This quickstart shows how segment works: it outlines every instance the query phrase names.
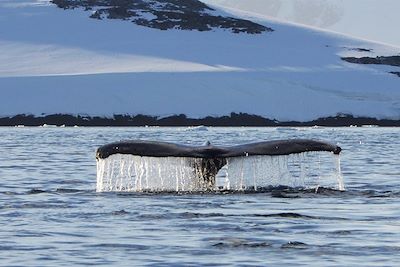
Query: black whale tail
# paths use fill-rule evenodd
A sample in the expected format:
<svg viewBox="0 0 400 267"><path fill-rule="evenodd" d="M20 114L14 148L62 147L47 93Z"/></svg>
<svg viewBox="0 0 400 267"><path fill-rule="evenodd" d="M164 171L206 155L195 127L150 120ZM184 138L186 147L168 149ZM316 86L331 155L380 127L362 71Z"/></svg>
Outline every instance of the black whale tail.
<svg viewBox="0 0 400 267"><path fill-rule="evenodd" d="M223 147L213 146L208 142L203 146L195 147L164 142L146 141L123 141L109 144L101 147L97 150L96 159L104 159L115 154L127 154L146 157L182 157L187 158L187 163L192 167L194 172L200 183L204 185L206 189L212 189L215 184L215 180L218 173L223 166L227 164L227 159L231 158L257 156L267 155L268 156L277 156L295 154L307 152L320 151L330 152L337 155L341 153L341 149L339 146L322 141L303 139L286 140L268 141L228 147Z"/></svg>
<svg viewBox="0 0 400 267"><path fill-rule="evenodd" d="M217 174L227 163L227 158L197 158L195 159L189 159L189 163L193 168L195 175L198 180L198 184L203 188L210 189L214 188Z"/></svg>

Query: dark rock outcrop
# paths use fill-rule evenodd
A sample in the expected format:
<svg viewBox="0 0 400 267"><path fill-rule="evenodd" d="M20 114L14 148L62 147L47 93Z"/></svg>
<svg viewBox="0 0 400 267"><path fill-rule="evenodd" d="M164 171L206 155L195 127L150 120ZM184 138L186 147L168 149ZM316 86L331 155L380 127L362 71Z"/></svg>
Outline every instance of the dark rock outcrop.
<svg viewBox="0 0 400 267"><path fill-rule="evenodd" d="M363 64L374 64L381 65L400 66L400 56L379 56L377 57L363 57L359 58L355 57L342 57L341 59L345 61L350 63Z"/></svg>
<svg viewBox="0 0 400 267"><path fill-rule="evenodd" d="M390 73L398 76L399 78L400 76L400 72L390 72Z"/></svg>
<svg viewBox="0 0 400 267"><path fill-rule="evenodd" d="M214 10L198 0L52 0L52 3L56 4L59 8L68 9L82 8L87 11L91 11L90 17L96 19L117 19L131 21L138 25L164 30L173 29L208 31L217 28L228 29L235 33L259 34L263 32L273 31L272 29L248 20L241 19L213 14Z"/></svg>
<svg viewBox="0 0 400 267"><path fill-rule="evenodd" d="M140 115L115 115L112 117L93 117L89 116L57 114L38 117L31 115L18 115L10 117L4 117L0 118L0 126L15 126L19 125L30 126L40 126L45 124L49 125L82 126L185 126L226 126L238 127L242 126L273 127L280 127L284 126L297 127L323 126L332 127L374 125L379 126L393 126L400 127L400 119L380 119L364 117L355 117L351 115L339 114L336 116L322 118L306 122L290 121L283 122L269 119L256 115L251 115L244 113L232 113L228 116L216 117L207 117L198 119L188 118L185 114L171 116L164 118L159 118L154 116Z"/></svg>
<svg viewBox="0 0 400 267"><path fill-rule="evenodd" d="M360 52L372 52L372 49L360 48L352 48L349 50Z"/></svg>
<svg viewBox="0 0 400 267"><path fill-rule="evenodd" d="M343 47L351 51L362 52L372 52L372 49L362 48L357 48L359 47L353 48L351 48Z"/></svg>

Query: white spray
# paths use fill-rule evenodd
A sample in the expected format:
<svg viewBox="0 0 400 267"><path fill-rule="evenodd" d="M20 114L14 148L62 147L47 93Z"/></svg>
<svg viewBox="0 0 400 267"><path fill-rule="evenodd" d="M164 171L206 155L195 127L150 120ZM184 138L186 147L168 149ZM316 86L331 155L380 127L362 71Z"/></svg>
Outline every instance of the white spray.
<svg viewBox="0 0 400 267"><path fill-rule="evenodd" d="M225 166L218 172L213 190L231 190L235 191L246 190L254 190L271 186L283 186L309 188L327 187L341 190L345 189L340 167L340 157L331 153L321 152L308 152L283 156L256 156L233 158L228 158ZM192 164L193 159L174 157L145 157L130 155L115 154L103 159L97 159L97 192L113 191L130 192L141 192L145 191L158 192L168 191L189 192L204 191L204 181L200 181L199 176Z"/></svg>

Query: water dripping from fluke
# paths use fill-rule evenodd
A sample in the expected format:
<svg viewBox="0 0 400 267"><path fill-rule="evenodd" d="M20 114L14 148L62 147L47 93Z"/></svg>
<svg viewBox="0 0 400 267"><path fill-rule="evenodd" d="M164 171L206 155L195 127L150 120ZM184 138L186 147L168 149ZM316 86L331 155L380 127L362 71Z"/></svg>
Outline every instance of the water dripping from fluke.
<svg viewBox="0 0 400 267"><path fill-rule="evenodd" d="M340 147L321 141L298 139L292 140L269 141L229 147L218 147L207 143L203 146L187 146L163 142L145 141L123 141L102 146L97 151L97 192L250 192L256 192L262 188L281 187L315 189L317 193L320 188L329 188L344 191L344 184L340 168Z"/></svg>

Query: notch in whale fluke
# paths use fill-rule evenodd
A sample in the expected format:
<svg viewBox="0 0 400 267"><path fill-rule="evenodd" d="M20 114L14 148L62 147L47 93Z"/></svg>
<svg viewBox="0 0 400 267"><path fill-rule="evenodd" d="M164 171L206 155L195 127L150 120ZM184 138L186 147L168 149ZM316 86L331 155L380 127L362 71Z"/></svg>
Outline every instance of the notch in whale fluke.
<svg viewBox="0 0 400 267"><path fill-rule="evenodd" d="M192 158L215 159L221 159L239 157L266 155L272 156L287 155L308 152L324 151L331 152L335 154L340 154L341 150L339 146L323 141L304 139L292 139L290 140L283 140L267 141L247 144L227 147L217 146L213 146L208 142L202 146L195 146L183 145L165 142L153 141L132 140L116 142L102 146L97 149L96 158L100 159L104 159L114 154L129 154L138 156L155 157L181 157Z"/></svg>

